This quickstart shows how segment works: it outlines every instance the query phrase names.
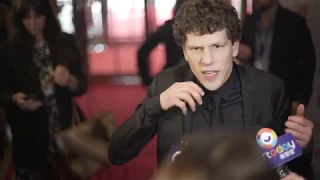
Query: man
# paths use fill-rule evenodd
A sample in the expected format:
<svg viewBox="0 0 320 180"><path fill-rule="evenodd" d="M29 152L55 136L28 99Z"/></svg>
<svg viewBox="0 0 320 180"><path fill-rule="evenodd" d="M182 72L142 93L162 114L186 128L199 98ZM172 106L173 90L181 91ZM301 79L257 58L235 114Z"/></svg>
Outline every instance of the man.
<svg viewBox="0 0 320 180"><path fill-rule="evenodd" d="M316 61L315 56L315 52L310 32L306 23L305 18L282 7L277 0L256 0L254 2L258 10L246 19L243 26L243 33L239 53L239 59L248 63L257 68L271 73L281 78L284 82L289 94L289 97L292 102L292 111L294 112L299 104L307 105L312 94L313 82Z"/></svg>
<svg viewBox="0 0 320 180"><path fill-rule="evenodd" d="M113 135L109 150L109 158L112 164L121 165L136 157L144 146L157 134L158 141L157 148L158 164L164 159L172 146L180 143L183 136L202 129L215 128L229 129L246 132L255 136L259 129L263 127L268 127L273 129L280 135L286 132L291 132L305 151L303 156L292 162L291 170L303 175L309 175L311 170L310 166L312 153L310 142L313 126L312 122L303 117L304 109L303 105L299 106L298 114L288 118L290 108L283 82L277 77L259 70L234 64L232 59L238 55L239 41L241 37L241 25L236 10L231 6L216 0L188 0L181 6L175 18L174 29L174 36L178 44L182 46L187 63L165 70L157 75L148 89L146 98L137 108L135 113L126 120L124 124L117 129Z"/></svg>

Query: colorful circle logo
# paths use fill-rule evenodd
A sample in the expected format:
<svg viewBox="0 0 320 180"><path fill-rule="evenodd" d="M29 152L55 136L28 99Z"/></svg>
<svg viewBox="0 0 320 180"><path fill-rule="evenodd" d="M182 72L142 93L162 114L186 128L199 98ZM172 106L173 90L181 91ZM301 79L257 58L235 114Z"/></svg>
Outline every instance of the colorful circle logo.
<svg viewBox="0 0 320 180"><path fill-rule="evenodd" d="M267 128L262 128L257 134L256 139L258 143L262 148L269 149L273 147L277 144L277 140L278 138L275 132L271 129Z"/></svg>

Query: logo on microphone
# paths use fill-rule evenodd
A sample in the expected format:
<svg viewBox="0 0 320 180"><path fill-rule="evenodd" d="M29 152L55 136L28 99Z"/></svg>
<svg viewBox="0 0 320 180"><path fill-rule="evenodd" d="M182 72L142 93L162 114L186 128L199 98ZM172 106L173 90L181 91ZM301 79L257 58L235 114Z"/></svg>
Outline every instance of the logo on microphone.
<svg viewBox="0 0 320 180"><path fill-rule="evenodd" d="M262 150L263 154L262 154L265 159L269 161L272 166L273 167L277 167L286 163L294 159L302 154L302 150L301 148L297 143L292 134L288 133L279 137L278 138L276 134L272 129L265 128L260 130L257 134L256 139L258 143Z"/></svg>
<svg viewBox="0 0 320 180"><path fill-rule="evenodd" d="M257 141L261 148L269 149L275 146L277 143L278 138L275 132L272 130L268 128L264 128L260 130L257 135L256 138Z"/></svg>

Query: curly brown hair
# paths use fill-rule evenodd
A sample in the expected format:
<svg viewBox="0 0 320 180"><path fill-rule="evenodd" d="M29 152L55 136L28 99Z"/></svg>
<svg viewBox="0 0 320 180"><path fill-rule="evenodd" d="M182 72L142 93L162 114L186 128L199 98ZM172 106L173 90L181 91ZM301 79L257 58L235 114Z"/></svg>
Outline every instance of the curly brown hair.
<svg viewBox="0 0 320 180"><path fill-rule="evenodd" d="M200 35L209 34L226 29L228 38L232 41L232 43L240 41L241 35L241 23L238 17L238 13L234 7L225 3L221 0L187 0L179 9L174 19L173 33L176 43L183 46L186 41L187 34L191 33L195 33Z"/></svg>

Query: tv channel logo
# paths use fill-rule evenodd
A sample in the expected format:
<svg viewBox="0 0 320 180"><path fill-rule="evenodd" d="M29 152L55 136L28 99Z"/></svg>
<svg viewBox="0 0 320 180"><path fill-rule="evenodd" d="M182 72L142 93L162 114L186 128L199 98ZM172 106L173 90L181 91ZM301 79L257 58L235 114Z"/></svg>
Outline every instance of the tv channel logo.
<svg viewBox="0 0 320 180"><path fill-rule="evenodd" d="M256 138L259 145L262 148L263 152L263 156L267 159L274 161L272 164L276 165L284 163L284 161L290 160L299 156L302 154L302 150L300 147L297 143L292 134L288 133L282 136L278 137L277 136L275 132L272 129L266 128L260 130L257 134Z"/></svg>
<svg viewBox="0 0 320 180"><path fill-rule="evenodd" d="M260 147L265 149L269 149L273 147L277 144L278 138L277 134L271 129L267 128L262 128L257 134L256 139Z"/></svg>

